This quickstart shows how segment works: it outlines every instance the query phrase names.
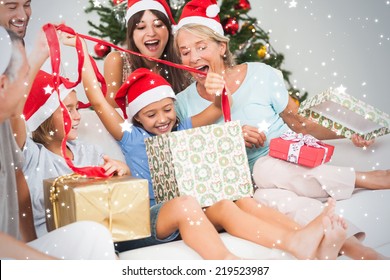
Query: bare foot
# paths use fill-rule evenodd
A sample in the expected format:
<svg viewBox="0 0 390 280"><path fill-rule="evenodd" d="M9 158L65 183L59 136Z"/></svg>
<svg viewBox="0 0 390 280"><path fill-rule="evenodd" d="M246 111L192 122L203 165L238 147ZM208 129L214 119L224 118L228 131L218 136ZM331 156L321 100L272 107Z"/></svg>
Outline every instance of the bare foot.
<svg viewBox="0 0 390 280"><path fill-rule="evenodd" d="M335 200L330 198L327 203L322 213L318 216L311 222L303 228L299 230L292 233L287 240L288 248L288 252L292 253L296 258L301 259L312 259L316 258L317 251L319 246L323 239L324 235L324 229L323 220L326 219L331 220L334 215L335 207Z"/></svg>
<svg viewBox="0 0 390 280"><path fill-rule="evenodd" d="M345 221L341 217L337 216L332 216L334 217L330 218L326 215L323 219L324 232L324 236L322 242L321 242L317 252L317 258L319 259L328 260L333 259L331 260L337 259L338 254L346 239L346 234L347 225Z"/></svg>

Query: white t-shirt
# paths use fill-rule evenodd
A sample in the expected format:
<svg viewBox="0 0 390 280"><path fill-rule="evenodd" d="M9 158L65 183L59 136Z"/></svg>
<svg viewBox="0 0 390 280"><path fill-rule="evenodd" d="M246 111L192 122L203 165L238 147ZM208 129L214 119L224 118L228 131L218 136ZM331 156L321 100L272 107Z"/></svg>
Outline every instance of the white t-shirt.
<svg viewBox="0 0 390 280"><path fill-rule="evenodd" d="M25 146L23 152L25 159L23 169L30 191L32 203L34 219L34 223L37 233L38 238L47 232L44 201L43 180L73 173L66 163L64 158L48 150L41 144L34 142L31 138L27 137ZM103 163L103 152L99 147L81 142L82 141L68 141L67 146L72 152L74 156L73 164L77 167L100 165Z"/></svg>

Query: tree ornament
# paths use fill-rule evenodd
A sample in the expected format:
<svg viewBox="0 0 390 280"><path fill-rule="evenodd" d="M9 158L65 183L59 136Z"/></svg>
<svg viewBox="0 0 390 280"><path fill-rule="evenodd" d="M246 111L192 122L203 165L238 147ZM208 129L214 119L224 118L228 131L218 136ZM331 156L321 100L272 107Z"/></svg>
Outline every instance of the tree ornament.
<svg viewBox="0 0 390 280"><path fill-rule="evenodd" d="M239 28L238 22L236 18L229 18L226 20L225 21L223 25L223 28L226 34L233 35L235 35L237 32Z"/></svg>
<svg viewBox="0 0 390 280"><path fill-rule="evenodd" d="M104 57L111 51L111 47L109 46L104 45L99 43L98 43L94 46L94 50L96 54L99 58L103 58Z"/></svg>
<svg viewBox="0 0 390 280"><path fill-rule="evenodd" d="M266 45L262 45L258 51L257 52L258 57L262 59L267 59L271 56L268 53L268 46Z"/></svg>
<svg viewBox="0 0 390 280"><path fill-rule="evenodd" d="M111 0L113 1L113 5L115 6L123 2L125 0Z"/></svg>
<svg viewBox="0 0 390 280"><path fill-rule="evenodd" d="M251 9L251 6L248 0L239 0L237 4L234 6L235 10L244 10L246 11Z"/></svg>

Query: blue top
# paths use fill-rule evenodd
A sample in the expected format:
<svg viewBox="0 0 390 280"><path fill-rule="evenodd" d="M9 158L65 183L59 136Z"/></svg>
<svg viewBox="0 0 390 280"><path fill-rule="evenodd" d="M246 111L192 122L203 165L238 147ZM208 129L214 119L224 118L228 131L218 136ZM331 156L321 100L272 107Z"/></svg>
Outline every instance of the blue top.
<svg viewBox="0 0 390 280"><path fill-rule="evenodd" d="M121 140L118 142L125 157L126 162L130 169L132 174L132 176L140 178L147 179L149 184L150 206L154 205L155 201L152 183L146 150L144 139L155 135L150 133L141 128L133 125L131 131L125 131ZM191 118L183 118L184 121L180 121L179 125L177 129L178 131L192 128L192 123Z"/></svg>
<svg viewBox="0 0 390 280"><path fill-rule="evenodd" d="M247 63L247 73L239 88L232 94L233 102L231 113L232 120L240 120L241 125L250 125L258 128L260 123L265 122L269 125L268 130L266 133L267 139L264 147L257 149L246 149L248 157L249 164L251 171L256 160L260 157L268 154L269 150L269 141L273 138L278 137L288 129L288 127L279 115L287 106L289 97L282 75L280 71L265 64L256 62ZM179 118L182 119L198 114L211 104L211 102L201 97L196 90L196 83L194 83L176 96L176 111ZM223 123L223 117L216 123Z"/></svg>

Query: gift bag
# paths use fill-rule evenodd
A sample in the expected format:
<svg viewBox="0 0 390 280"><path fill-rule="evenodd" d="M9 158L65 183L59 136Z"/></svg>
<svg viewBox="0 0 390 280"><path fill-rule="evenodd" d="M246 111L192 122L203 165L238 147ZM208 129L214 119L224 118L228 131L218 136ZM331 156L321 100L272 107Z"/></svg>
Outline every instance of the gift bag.
<svg viewBox="0 0 390 280"><path fill-rule="evenodd" d="M243 197L249 197L253 195L253 187L240 123L237 121L227 122L222 125L211 125L150 137L145 139L146 148L155 196L157 203L169 200L177 196L188 195L195 197L203 207L209 206L222 199L236 200Z"/></svg>
<svg viewBox="0 0 390 280"><path fill-rule="evenodd" d="M140 179L127 176L117 176L109 178L89 178L82 176L73 174L44 180L44 198L46 210L46 219L48 232L52 230L77 221L88 220L97 222L107 227L111 233L115 242L144 238L150 236L150 223L148 182L144 179Z"/></svg>
<svg viewBox="0 0 390 280"><path fill-rule="evenodd" d="M329 89L319 94L307 99L300 104L299 114L335 132L339 135L349 138L354 134L358 134L367 140L390 133L390 116L387 114L337 89Z"/></svg>

